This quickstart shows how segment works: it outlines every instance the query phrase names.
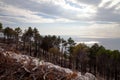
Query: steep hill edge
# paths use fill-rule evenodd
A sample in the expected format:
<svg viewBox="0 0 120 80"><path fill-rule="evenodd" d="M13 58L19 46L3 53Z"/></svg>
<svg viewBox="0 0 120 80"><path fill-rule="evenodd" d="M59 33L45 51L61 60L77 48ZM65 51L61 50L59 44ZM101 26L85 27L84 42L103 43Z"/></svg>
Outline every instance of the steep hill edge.
<svg viewBox="0 0 120 80"><path fill-rule="evenodd" d="M0 47L0 80L97 80L93 74L89 73L88 72L83 75L82 76L81 72L77 72L70 70L71 69L61 67L53 64L49 62L44 62L44 61L37 58L31 57L32 56L23 55L19 53L16 53L12 51L6 51Z"/></svg>

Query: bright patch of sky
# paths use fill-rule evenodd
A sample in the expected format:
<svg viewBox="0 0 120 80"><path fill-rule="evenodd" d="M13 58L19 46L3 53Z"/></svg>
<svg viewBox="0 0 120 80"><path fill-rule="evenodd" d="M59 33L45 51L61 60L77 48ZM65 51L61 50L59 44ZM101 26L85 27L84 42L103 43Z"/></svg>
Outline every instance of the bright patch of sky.
<svg viewBox="0 0 120 80"><path fill-rule="evenodd" d="M0 0L0 22L3 23L3 24L6 28L7 26L15 28L16 27L21 27L23 30L29 27L29 26L33 27L37 27L42 35L75 35L80 37L97 38L120 38L120 14L120 0L91 0L93 1L87 0Z"/></svg>

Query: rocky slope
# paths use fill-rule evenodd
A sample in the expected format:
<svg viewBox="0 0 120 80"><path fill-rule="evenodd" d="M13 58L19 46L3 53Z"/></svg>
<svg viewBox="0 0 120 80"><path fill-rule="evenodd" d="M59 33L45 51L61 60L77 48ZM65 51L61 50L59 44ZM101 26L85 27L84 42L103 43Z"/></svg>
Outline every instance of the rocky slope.
<svg viewBox="0 0 120 80"><path fill-rule="evenodd" d="M48 62L44 62L44 61L37 58L32 57L25 55L19 54L21 53L16 53L12 51L4 51L4 49L0 48L0 80L96 80L95 76L90 73L86 73L83 75L79 72L75 72L67 68L64 68L53 64Z"/></svg>

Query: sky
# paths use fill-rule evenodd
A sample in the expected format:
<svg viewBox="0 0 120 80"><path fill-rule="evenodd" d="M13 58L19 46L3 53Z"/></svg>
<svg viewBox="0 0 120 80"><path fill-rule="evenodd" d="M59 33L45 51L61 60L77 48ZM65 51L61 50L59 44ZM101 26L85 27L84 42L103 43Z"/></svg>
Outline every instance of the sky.
<svg viewBox="0 0 120 80"><path fill-rule="evenodd" d="M21 27L23 30L29 27L29 26L38 28L38 29L42 35L73 35L81 37L90 38L120 38L120 0L0 0L0 22L6 27L8 26L13 28L17 27Z"/></svg>

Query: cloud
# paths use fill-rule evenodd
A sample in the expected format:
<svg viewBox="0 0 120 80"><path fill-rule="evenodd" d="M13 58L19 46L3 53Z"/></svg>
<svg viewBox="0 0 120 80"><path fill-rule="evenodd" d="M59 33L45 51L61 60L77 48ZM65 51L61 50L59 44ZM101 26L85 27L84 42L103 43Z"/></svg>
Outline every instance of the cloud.
<svg viewBox="0 0 120 80"><path fill-rule="evenodd" d="M44 8L39 10L43 12L43 13L53 15L59 18L62 17L67 18L73 20L85 20L86 19L87 20L91 18L92 15L93 17L93 15L96 11L92 9L91 8L86 6L80 5L80 7L76 7L72 5L68 2L67 2L64 0L45 0L47 1L43 0L38 1L34 0L31 1L36 2L36 4L42 5L38 7L42 8Z"/></svg>
<svg viewBox="0 0 120 80"><path fill-rule="evenodd" d="M59 19L57 18L63 18L61 19L65 18L69 20L91 20L91 17L93 17L96 11L96 10L92 8L89 6L85 6L81 4L80 7L76 7L72 5L69 3L68 3L64 0L38 0L40 1L36 0L30 0L26 1L22 0L19 1L15 0L4 0L3 2L9 5L12 5L14 7L23 9L28 10L32 12L37 12L36 15L44 17L43 15L46 15L50 17L55 19L55 18Z"/></svg>
<svg viewBox="0 0 120 80"><path fill-rule="evenodd" d="M120 22L120 18L117 16L120 16L120 0L91 0L93 1L85 0L69 0L72 2L79 5L84 5L84 7L87 6L90 8L91 8L91 10L94 10L96 12L92 15L95 15L90 17L93 18L90 20L95 21L101 21L106 22L104 21L109 22ZM89 11L90 9L87 10L87 9L85 10Z"/></svg>
<svg viewBox="0 0 120 80"><path fill-rule="evenodd" d="M28 25L32 24L34 26L42 25L47 23L51 25L45 25L47 26L54 25L54 27L53 29L51 26L46 34L53 34L55 33L59 35L59 34L68 35L78 35L86 37L120 37L118 34L120 34L120 27L119 29L120 21L120 1L118 0L76 0L1 0L0 3L0 21L7 25L14 24L14 26L18 24ZM45 27L43 31L46 31ZM56 25L54 24L58 23L58 25ZM52 31L55 30L57 31Z"/></svg>
<svg viewBox="0 0 120 80"><path fill-rule="evenodd" d="M107 9L103 8L99 8L97 14L96 12L96 16L93 18L97 21L101 21L105 22L103 21L112 22L118 22L119 24L120 20L120 17L117 16L120 16L119 12L115 11L113 8Z"/></svg>
<svg viewBox="0 0 120 80"><path fill-rule="evenodd" d="M120 2L119 0L102 0L100 4L99 3L99 7L104 7L108 8L117 7L119 6Z"/></svg>
<svg viewBox="0 0 120 80"><path fill-rule="evenodd" d="M63 22L64 22L65 19L65 22L78 21L97 21L106 21L115 22L115 21L119 22L120 20L120 18L117 16L120 16L120 4L119 6L120 1L118 0L113 1L111 0L91 0L93 1L85 0L2 0L1 3L3 5L7 5L5 6L0 6L3 8L8 8L6 13L4 10L6 10L6 9L2 10L3 12L0 12L1 14L5 14L8 12L8 13L13 12L12 16L13 15L20 15L18 14L20 11L20 14L24 14L27 16L24 16L25 18L18 18L24 22L28 21L28 19L32 19L30 22L36 23L41 22L46 22L44 21L51 22L59 22L59 20ZM16 13L15 11L16 9ZM26 17L27 19L25 19ZM32 17L29 17L30 16ZM109 17L110 16L112 17Z"/></svg>
<svg viewBox="0 0 120 80"><path fill-rule="evenodd" d="M100 0L90 0L92 1L88 0L70 0L73 1L75 3L82 3L90 5L97 5L102 1Z"/></svg>
<svg viewBox="0 0 120 80"><path fill-rule="evenodd" d="M0 6L1 13L0 14L2 15L4 15L0 17L5 17L5 19L9 19L10 21L10 19L14 19L18 21L18 20L22 22L31 22L29 23L34 22L34 23L39 22L45 22L45 18L44 20L41 16L36 15L37 12L33 12L29 10L21 9L22 8L15 7L11 5L6 4L2 3L3 4L4 4L4 6ZM48 19L47 21L52 21Z"/></svg>
<svg viewBox="0 0 120 80"><path fill-rule="evenodd" d="M97 12L95 18L94 16L94 20L101 21L114 22L118 22L119 24L120 20L120 17L117 16L120 16L120 1L118 0L102 0L100 4L98 6Z"/></svg>
<svg viewBox="0 0 120 80"><path fill-rule="evenodd" d="M92 45L96 43L99 44L101 42L97 41L82 41L80 42L76 42L76 44L84 43L84 44L88 45Z"/></svg>
<svg viewBox="0 0 120 80"><path fill-rule="evenodd" d="M2 18L8 20L13 19L15 22L16 20L24 23L47 23L60 22L65 21L63 22L68 22L73 21L65 18L57 18L55 19L45 18L39 15L38 14L37 16L38 12L34 12L29 10L20 8L18 7L14 7L14 6L3 3L0 4L4 4L4 6L0 6L1 13L0 14L3 16L0 16Z"/></svg>

